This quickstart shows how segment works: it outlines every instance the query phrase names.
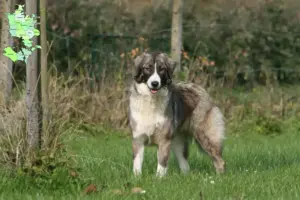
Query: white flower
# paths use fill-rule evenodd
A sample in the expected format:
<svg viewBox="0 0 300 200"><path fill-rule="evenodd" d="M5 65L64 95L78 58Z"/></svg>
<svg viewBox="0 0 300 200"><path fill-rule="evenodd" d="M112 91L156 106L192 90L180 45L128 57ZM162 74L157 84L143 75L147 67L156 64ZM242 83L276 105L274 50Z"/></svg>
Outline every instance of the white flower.
<svg viewBox="0 0 300 200"><path fill-rule="evenodd" d="M212 184L216 183L212 180L209 182Z"/></svg>

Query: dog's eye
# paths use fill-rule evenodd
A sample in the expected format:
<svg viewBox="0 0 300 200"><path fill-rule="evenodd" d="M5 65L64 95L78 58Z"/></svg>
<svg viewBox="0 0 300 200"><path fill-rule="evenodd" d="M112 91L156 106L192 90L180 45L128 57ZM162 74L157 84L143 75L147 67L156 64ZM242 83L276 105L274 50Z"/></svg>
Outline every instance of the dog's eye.
<svg viewBox="0 0 300 200"><path fill-rule="evenodd" d="M144 71L149 73L150 71L151 73L151 68L144 68Z"/></svg>
<svg viewBox="0 0 300 200"><path fill-rule="evenodd" d="M165 68L160 68L159 72L161 73L165 72Z"/></svg>

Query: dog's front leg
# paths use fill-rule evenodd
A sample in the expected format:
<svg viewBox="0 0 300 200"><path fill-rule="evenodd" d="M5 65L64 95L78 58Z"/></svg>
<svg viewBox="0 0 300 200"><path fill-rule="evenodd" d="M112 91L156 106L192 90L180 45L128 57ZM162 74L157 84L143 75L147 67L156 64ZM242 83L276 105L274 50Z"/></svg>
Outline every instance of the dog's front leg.
<svg viewBox="0 0 300 200"><path fill-rule="evenodd" d="M133 171L134 175L141 175L142 171L142 166L144 154L144 144L141 140L134 138L132 142L133 160Z"/></svg>
<svg viewBox="0 0 300 200"><path fill-rule="evenodd" d="M165 176L167 173L167 167L170 154L171 144L171 140L165 140L161 142L158 145L157 157L158 161L157 170L156 176L161 177Z"/></svg>

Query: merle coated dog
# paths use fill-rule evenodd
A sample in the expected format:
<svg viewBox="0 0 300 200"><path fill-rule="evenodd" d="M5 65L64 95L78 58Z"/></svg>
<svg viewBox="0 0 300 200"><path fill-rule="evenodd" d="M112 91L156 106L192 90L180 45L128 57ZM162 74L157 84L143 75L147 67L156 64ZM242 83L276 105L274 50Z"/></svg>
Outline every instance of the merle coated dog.
<svg viewBox="0 0 300 200"><path fill-rule="evenodd" d="M144 53L135 59L136 73L130 91L130 100L129 108L130 126L132 131L133 169L134 175L142 174L142 166L145 145L150 145L154 144L158 146L157 157L157 176L164 176L167 172L167 165L171 149L178 160L180 169L185 173L189 171L188 156L188 146L193 137L202 149L211 157L215 168L218 173L224 172L225 168L225 163L222 157L222 150L225 127L223 116L219 108L215 105L207 92L201 86L191 83L176 83L172 82L172 75L176 64L164 53Z"/></svg>

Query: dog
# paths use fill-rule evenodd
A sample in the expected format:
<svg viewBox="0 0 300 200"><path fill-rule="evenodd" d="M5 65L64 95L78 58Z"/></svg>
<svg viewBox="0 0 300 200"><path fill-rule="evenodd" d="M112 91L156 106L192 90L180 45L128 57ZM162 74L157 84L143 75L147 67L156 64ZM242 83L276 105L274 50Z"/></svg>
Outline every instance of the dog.
<svg viewBox="0 0 300 200"><path fill-rule="evenodd" d="M142 166L144 154L144 147L147 145L157 145L157 168L156 175L161 178L167 174L167 167L171 149L179 163L179 167L184 174L188 172L190 168L187 161L188 155L188 149L191 139L195 138L200 148L206 152L211 158L217 173L223 173L225 170L225 162L222 157L223 141L225 133L225 125L221 111L213 102L206 90L196 84L183 82L173 83L172 78L176 63L164 53L158 52L154 53L144 53L140 55L134 60L135 70L134 79L130 87L129 102L129 122L132 133L133 169L134 176L142 174Z"/></svg>

